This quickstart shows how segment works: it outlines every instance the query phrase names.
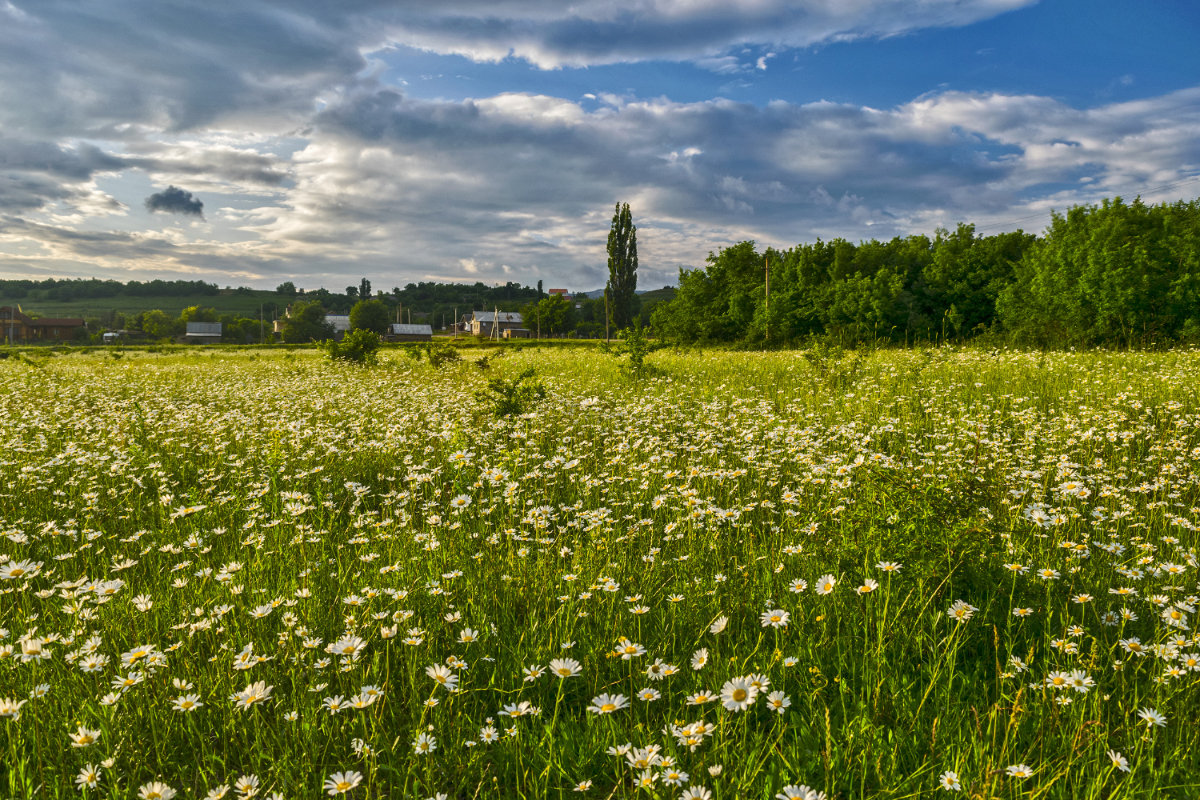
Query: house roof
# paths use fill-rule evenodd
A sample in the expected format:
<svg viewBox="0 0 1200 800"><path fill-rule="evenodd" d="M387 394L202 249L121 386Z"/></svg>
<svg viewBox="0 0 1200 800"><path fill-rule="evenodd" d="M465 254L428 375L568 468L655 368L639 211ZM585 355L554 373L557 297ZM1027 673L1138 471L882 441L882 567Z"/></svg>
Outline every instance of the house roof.
<svg viewBox="0 0 1200 800"><path fill-rule="evenodd" d="M186 325L186 335L192 336L201 335L211 335L220 336L222 332L222 323L196 322L188 322Z"/></svg>
<svg viewBox="0 0 1200 800"><path fill-rule="evenodd" d="M517 312L503 312L479 311L472 311L474 321L486 324L492 323L497 321L506 323L510 322L515 323L522 323L523 319L521 314Z"/></svg>
<svg viewBox="0 0 1200 800"><path fill-rule="evenodd" d="M432 335L432 327L428 324L413 324L393 323L391 326L391 333L397 335Z"/></svg>

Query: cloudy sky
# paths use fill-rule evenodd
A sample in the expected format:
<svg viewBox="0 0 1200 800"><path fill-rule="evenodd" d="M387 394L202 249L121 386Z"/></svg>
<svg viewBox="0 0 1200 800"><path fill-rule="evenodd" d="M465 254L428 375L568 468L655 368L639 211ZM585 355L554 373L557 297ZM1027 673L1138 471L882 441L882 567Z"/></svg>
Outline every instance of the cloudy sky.
<svg viewBox="0 0 1200 800"><path fill-rule="evenodd" d="M709 252L742 240L783 247L820 238L883 239L973 220L983 233L1043 229L1050 211L1115 195L1158 201L1195 198L1200 189L1200 8L1190 0L429 0L0 0L0 277L184 278L271 289L284 280L339 290L365 276L381 289L422 280L514 281L587 291L606 281L605 244L614 202L629 202L638 228L641 289L673 283L680 267L702 265Z"/></svg>

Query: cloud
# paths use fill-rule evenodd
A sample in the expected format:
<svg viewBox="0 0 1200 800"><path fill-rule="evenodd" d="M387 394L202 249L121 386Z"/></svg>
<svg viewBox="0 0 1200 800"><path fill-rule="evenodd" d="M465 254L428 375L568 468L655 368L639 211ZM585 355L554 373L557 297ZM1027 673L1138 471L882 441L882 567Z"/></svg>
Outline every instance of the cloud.
<svg viewBox="0 0 1200 800"><path fill-rule="evenodd" d="M144 204L147 210L151 212L160 212L191 216L203 217L203 202L197 198L190 192L171 185L165 190L153 194L147 197Z"/></svg>
<svg viewBox="0 0 1200 800"><path fill-rule="evenodd" d="M179 132L238 126L283 133L303 126L316 101L327 102L372 80L371 54L396 45L493 62L515 57L545 69L655 60L694 61L725 72L740 68L730 54L745 44L790 48L863 37L886 37L930 27L961 26L1031 4L1037 0L866 0L643 0L635 5L604 0L444 0L434 3L375 0L301 0L284 4L269 0L241 0L232 6L197 0L142 0L80 4L71 0L0 3L0 129L51 138L80 137L118 141L143 141L160 131Z"/></svg>
<svg viewBox="0 0 1200 800"><path fill-rule="evenodd" d="M849 3L824 0L647 0L634 4L597 0L563 3L558 0L447 0L434 4L412 4L393 20L390 34L400 43L434 52L459 54L478 61L499 61L509 57L521 58L544 69L651 60L702 60L705 67L732 70L733 66L716 59L738 46L751 43L785 47L804 47L830 41L892 36L924 28L961 26L1032 4L1038 0L925 0L918 5L906 0L855 0Z"/></svg>

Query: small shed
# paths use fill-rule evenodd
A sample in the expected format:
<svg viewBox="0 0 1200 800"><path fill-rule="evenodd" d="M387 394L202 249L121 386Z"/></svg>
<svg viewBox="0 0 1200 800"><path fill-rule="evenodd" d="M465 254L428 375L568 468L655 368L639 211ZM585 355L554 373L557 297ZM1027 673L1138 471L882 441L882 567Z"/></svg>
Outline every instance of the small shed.
<svg viewBox="0 0 1200 800"><path fill-rule="evenodd" d="M384 338L388 341L399 342L432 341L432 326L427 324L410 324L394 323L389 326L389 331Z"/></svg>
<svg viewBox="0 0 1200 800"><path fill-rule="evenodd" d="M531 333L528 329L522 328L508 328L503 331L502 337L506 339L529 338L531 337Z"/></svg>

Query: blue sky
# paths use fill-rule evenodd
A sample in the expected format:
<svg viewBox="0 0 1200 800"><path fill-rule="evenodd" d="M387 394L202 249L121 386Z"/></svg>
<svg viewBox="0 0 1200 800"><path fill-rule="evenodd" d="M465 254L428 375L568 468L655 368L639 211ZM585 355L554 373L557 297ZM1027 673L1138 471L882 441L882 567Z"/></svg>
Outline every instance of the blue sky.
<svg viewBox="0 0 1200 800"><path fill-rule="evenodd" d="M605 0L449 0L436 4L354 0L243 0L235 5L181 0L0 0L0 277L185 278L269 288L283 281L339 289L363 276L382 288L423 280L544 282L577 290L597 289L606 279L604 245L614 202L630 202L639 231L642 288L662 286L718 248L746 239L782 248L818 238L891 238L972 221L984 232L1043 229L1051 211L1119 194L1157 202L1195 198L1200 186L1200 10L1185 0L1135 4L1070 0L646 0L634 3Z"/></svg>

